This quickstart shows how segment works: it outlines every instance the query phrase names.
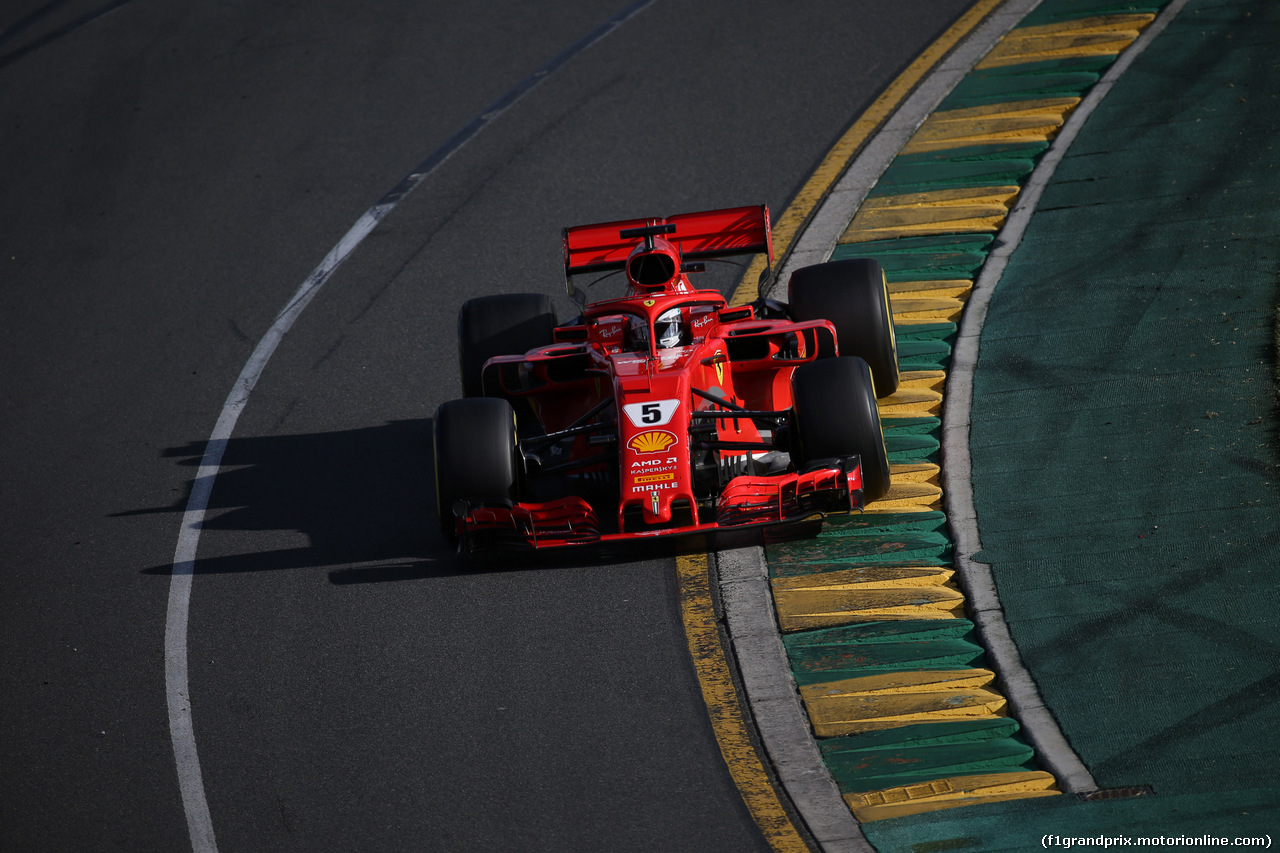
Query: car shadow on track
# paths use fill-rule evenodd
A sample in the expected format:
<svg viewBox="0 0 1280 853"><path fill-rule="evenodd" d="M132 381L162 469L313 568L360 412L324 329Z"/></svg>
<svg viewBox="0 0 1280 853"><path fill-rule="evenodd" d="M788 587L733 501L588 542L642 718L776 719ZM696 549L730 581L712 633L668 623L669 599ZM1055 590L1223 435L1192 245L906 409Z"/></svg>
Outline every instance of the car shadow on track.
<svg viewBox="0 0 1280 853"><path fill-rule="evenodd" d="M202 527L206 531L298 531L308 540L308 546L234 555L198 557L194 567L196 575L330 567L330 581L337 584L412 580L458 574L468 570L435 528L430 419L416 419L351 430L307 434L234 438L228 441ZM202 441L164 450L164 455L193 470L199 467L207 444ZM132 510L118 515L185 512L191 483L184 496L169 507ZM171 574L172 565L144 568L144 574Z"/></svg>
<svg viewBox="0 0 1280 853"><path fill-rule="evenodd" d="M327 568L330 582L339 585L419 580L480 572L493 573L552 566L571 569L673 554L671 546L640 550L632 545L623 553L589 551L540 555L495 555L472 562L464 561L437 531L432 452L433 420L418 418L351 430L308 434L235 438L228 441L202 526L203 531L295 531L307 538L308 546L239 554L197 557L194 574L221 574ZM200 441L164 450L163 455L194 471L200 465L207 443ZM181 515L186 509L192 484L188 482L187 494L170 506L132 510L115 514L121 516L167 513ZM170 575L172 564L145 568L143 574Z"/></svg>

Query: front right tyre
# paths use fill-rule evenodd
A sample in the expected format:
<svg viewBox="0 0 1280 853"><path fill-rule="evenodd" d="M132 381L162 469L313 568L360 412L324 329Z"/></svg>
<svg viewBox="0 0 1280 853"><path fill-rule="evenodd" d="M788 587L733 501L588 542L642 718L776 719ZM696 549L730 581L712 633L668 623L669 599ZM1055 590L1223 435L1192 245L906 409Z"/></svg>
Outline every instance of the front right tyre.
<svg viewBox="0 0 1280 853"><path fill-rule="evenodd" d="M437 513L441 531L449 542L457 542L455 505L460 501L469 504L509 504L516 498L520 471L514 412L507 400L496 398L476 397L445 402L436 411L434 421L434 457Z"/></svg>

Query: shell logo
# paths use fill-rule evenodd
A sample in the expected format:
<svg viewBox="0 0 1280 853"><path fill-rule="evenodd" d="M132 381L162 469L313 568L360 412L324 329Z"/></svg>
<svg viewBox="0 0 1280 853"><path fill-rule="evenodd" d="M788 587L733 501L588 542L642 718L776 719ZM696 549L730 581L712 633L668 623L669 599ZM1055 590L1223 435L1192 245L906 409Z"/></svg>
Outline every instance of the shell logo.
<svg viewBox="0 0 1280 853"><path fill-rule="evenodd" d="M663 430L652 430L633 436L627 443L627 447L640 454L661 453L677 442L676 436L670 432Z"/></svg>

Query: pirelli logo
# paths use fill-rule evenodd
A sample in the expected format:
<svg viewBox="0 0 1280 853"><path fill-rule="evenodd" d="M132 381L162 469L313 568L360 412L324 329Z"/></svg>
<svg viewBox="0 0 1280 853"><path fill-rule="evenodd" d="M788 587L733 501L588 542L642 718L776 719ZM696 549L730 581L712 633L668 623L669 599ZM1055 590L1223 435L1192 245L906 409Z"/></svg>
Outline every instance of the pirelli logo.
<svg viewBox="0 0 1280 853"><path fill-rule="evenodd" d="M633 481L636 484L644 484L669 481L676 479L676 473L665 473L663 474L657 474L643 475L635 477Z"/></svg>

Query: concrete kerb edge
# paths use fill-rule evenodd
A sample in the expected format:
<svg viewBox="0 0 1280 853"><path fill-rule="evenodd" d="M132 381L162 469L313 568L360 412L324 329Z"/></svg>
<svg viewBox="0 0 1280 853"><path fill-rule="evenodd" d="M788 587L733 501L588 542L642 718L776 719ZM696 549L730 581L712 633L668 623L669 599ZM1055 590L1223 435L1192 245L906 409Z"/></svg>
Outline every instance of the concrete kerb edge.
<svg viewBox="0 0 1280 853"><path fill-rule="evenodd" d="M979 359L979 341L993 294L1013 254L1022 239L1044 191L1087 119L1136 59L1184 7L1188 0L1172 0L1154 21L1097 82L1069 118L1029 178L1005 222L976 281L958 330L944 399L942 451L947 484L946 495L947 516L955 537L955 561L960 581L969 600L970 613L1009 702L1038 755L1067 792L1084 793L1099 789L1095 780L1071 746L1045 703L1011 636L990 566L973 558L982 548L974 505L969 442L972 413L973 377Z"/></svg>
<svg viewBox="0 0 1280 853"><path fill-rule="evenodd" d="M834 853L875 853L821 759L789 665L773 609L767 567L762 548L756 546L718 552L715 556L723 609L748 704L767 754L784 789L822 850Z"/></svg>

